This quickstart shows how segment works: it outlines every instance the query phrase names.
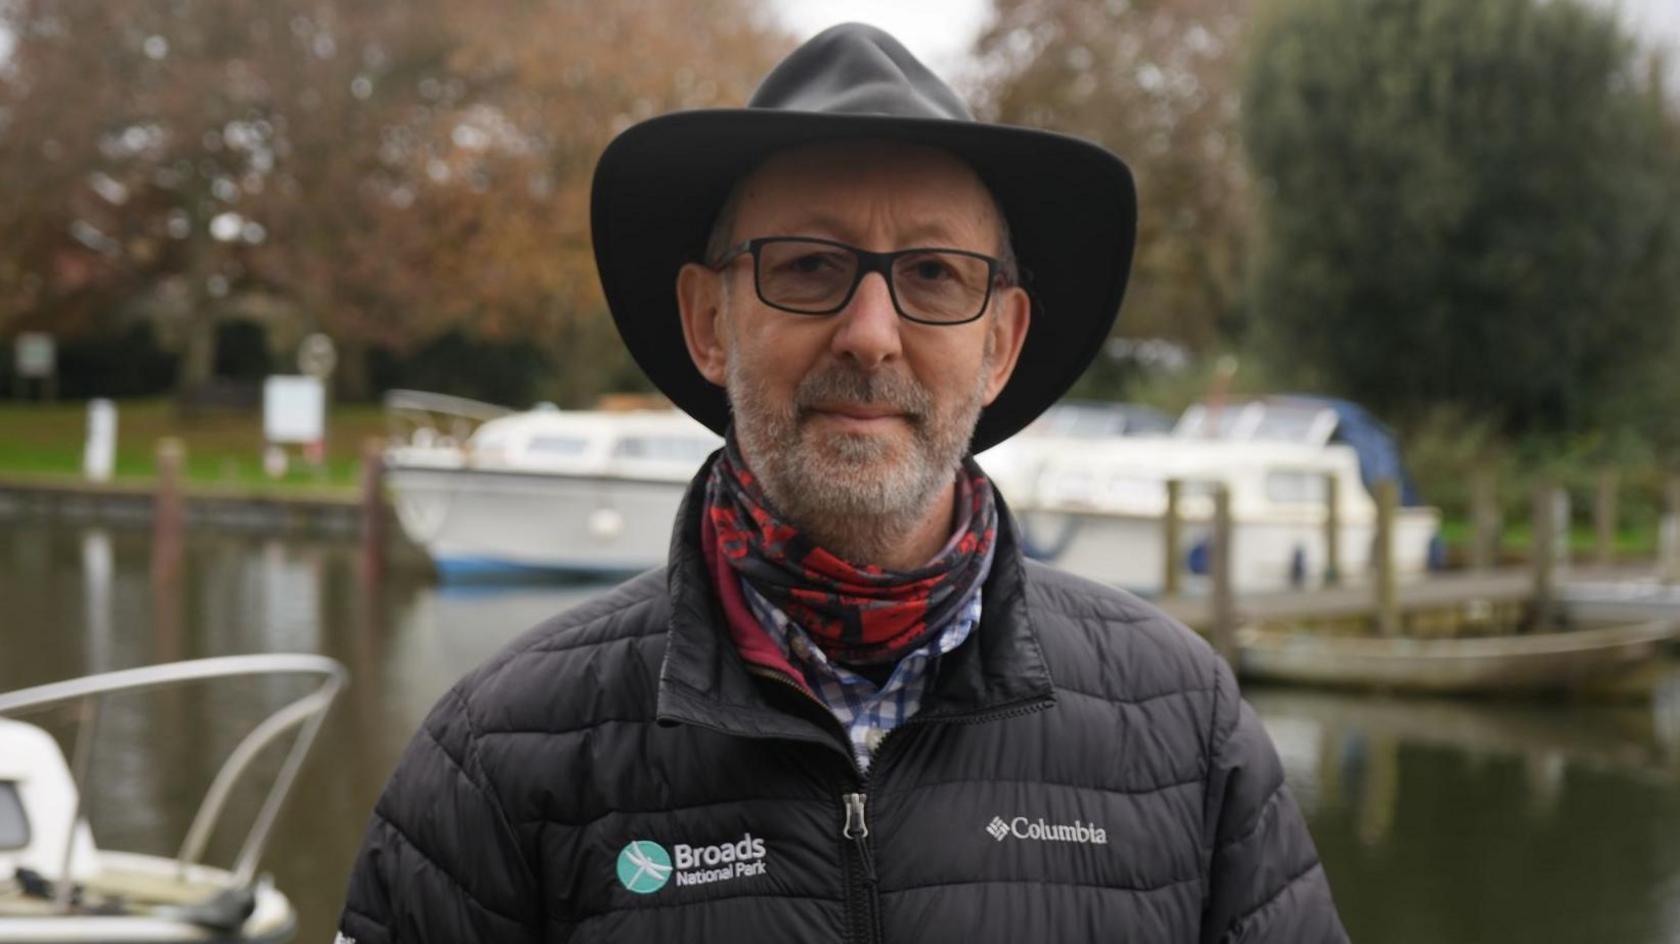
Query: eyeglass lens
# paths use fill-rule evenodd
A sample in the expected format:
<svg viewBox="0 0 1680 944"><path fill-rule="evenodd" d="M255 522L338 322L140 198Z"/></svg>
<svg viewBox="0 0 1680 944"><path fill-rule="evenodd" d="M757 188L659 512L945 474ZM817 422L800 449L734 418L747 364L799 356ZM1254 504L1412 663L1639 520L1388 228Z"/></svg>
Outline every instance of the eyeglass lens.
<svg viewBox="0 0 1680 944"><path fill-rule="evenodd" d="M812 313L832 312L843 305L857 280L858 257L843 247L817 242L788 240L767 242L760 247L757 271L758 291L766 303L791 310ZM974 318L985 304L989 290L990 267L984 259L951 252L928 249L898 257L892 261L892 287L901 311L912 318L934 322L963 321Z"/></svg>

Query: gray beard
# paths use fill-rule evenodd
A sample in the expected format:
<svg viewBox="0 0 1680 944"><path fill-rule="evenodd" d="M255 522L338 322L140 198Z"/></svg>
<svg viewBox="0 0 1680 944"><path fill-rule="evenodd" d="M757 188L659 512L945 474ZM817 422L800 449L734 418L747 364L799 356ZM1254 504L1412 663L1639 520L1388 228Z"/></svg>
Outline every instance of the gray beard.
<svg viewBox="0 0 1680 944"><path fill-rule="evenodd" d="M937 495L951 483L968 446L983 403L985 368L972 394L940 416L929 393L905 373L865 373L839 364L813 372L798 385L792 403L773 403L762 386L745 376L737 356L729 358L727 384L737 442L774 508L821 547L855 564L887 560L924 519ZM835 401L888 406L906 415L912 433L908 443L862 434L836 433L820 437L808 425L813 404Z"/></svg>

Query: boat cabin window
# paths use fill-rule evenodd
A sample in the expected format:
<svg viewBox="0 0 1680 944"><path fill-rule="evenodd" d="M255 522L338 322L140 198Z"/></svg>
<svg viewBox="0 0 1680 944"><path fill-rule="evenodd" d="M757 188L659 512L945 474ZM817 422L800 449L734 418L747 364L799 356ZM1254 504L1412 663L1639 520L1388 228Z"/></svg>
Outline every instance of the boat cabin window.
<svg viewBox="0 0 1680 944"><path fill-rule="evenodd" d="M627 436L618 441L614 449L614 456L618 458L635 459L649 459L700 463L717 447L718 441L706 438L682 436Z"/></svg>
<svg viewBox="0 0 1680 944"><path fill-rule="evenodd" d="M1265 480L1265 492L1269 501L1280 504L1321 504L1327 499L1327 486L1325 473L1306 470L1272 470L1267 473Z"/></svg>
<svg viewBox="0 0 1680 944"><path fill-rule="evenodd" d="M533 456L552 457L564 457L583 456L589 447L589 440L581 437L546 434L539 434L531 437L527 444L527 452Z"/></svg>
<svg viewBox="0 0 1680 944"><path fill-rule="evenodd" d="M16 782L0 780L0 851L16 850L26 847L30 840L29 824L25 816Z"/></svg>

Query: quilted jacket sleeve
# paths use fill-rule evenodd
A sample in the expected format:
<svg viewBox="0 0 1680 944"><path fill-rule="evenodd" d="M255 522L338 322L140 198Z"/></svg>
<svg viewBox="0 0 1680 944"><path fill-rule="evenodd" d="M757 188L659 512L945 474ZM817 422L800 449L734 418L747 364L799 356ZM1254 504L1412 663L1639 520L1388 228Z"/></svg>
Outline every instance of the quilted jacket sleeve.
<svg viewBox="0 0 1680 944"><path fill-rule="evenodd" d="M1203 944L1314 944L1347 941L1333 902L1327 879L1301 814L1284 781L1276 751L1254 712L1240 697L1231 669L1220 659L1211 745L1207 819L1212 851L1202 935Z"/></svg>
<svg viewBox="0 0 1680 944"><path fill-rule="evenodd" d="M542 916L536 879L479 760L466 703L458 691L451 691L433 710L407 748L376 805L350 878L345 907L340 919L340 939L363 944L395 942L534 942L540 940Z"/></svg>

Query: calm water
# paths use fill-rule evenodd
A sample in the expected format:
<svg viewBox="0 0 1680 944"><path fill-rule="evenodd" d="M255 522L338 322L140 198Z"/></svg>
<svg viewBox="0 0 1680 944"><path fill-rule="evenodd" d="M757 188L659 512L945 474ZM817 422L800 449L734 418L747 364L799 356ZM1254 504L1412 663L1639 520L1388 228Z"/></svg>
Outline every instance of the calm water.
<svg viewBox="0 0 1680 944"><path fill-rule="evenodd" d="M1319 844L1349 930L1358 942L1615 942L1669 944L1680 941L1680 696L1640 709L1464 704L1257 690L1249 695L1271 730ZM336 706L264 863L302 912L301 941L330 941L345 877L374 797L425 711L455 678L534 622L596 592L591 587L452 592L397 578L372 593L358 581L353 549L342 545L223 536L193 538L180 584L156 589L149 579L145 533L0 521L0 691L105 670L191 657L269 651L314 651L334 657L351 668L352 686ZM222 755L252 717L284 702L294 687L246 684L223 690L140 696L114 704L101 727L90 810L98 841L107 846L171 853ZM226 861L240 836L234 828L213 847L212 861Z"/></svg>

